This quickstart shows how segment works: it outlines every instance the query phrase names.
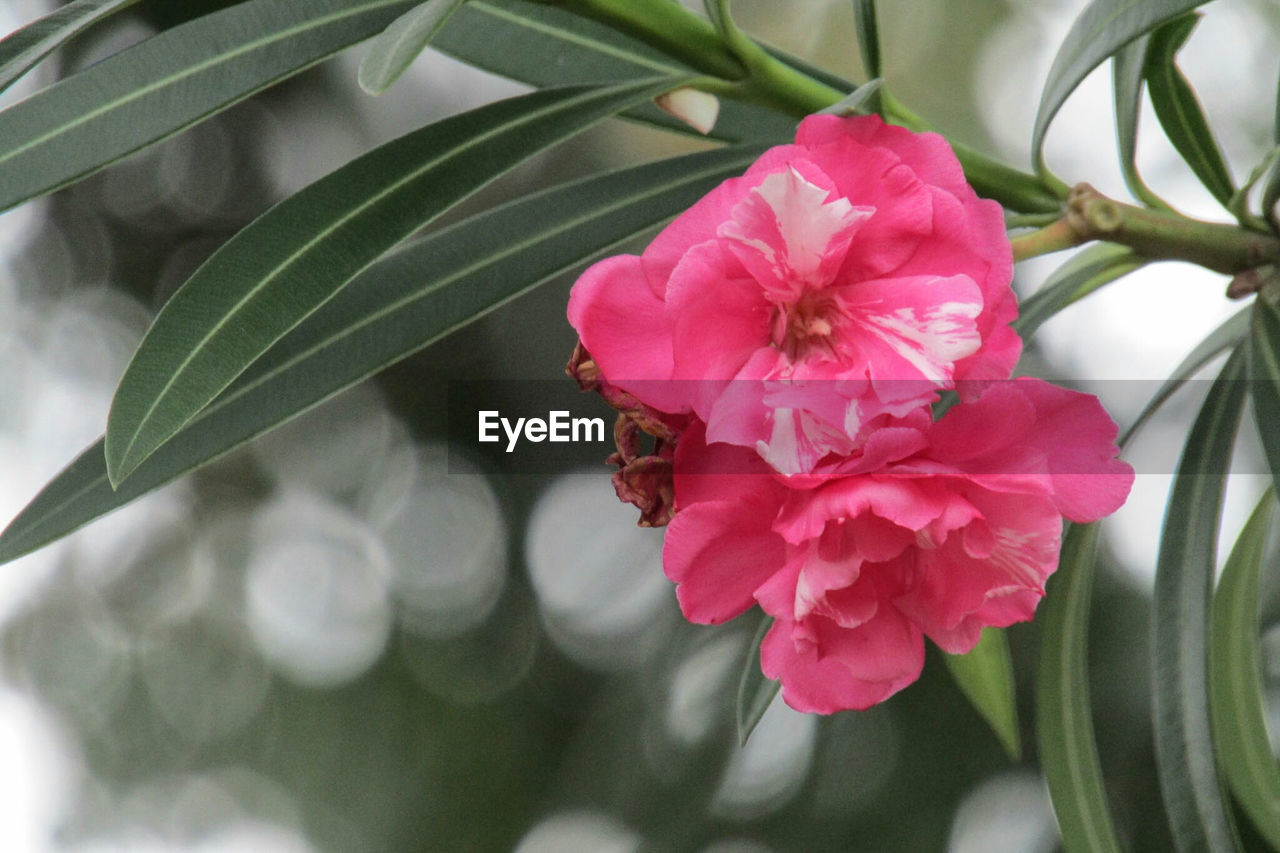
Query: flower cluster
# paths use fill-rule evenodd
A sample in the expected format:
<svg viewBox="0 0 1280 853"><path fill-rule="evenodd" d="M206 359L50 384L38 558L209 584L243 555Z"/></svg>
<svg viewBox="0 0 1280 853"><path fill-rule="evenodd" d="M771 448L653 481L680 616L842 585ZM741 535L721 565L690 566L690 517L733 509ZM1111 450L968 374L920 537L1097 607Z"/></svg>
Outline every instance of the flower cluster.
<svg viewBox="0 0 1280 853"><path fill-rule="evenodd" d="M619 409L616 487L620 497L641 507L643 524L668 524L663 563L689 620L718 624L758 604L776 620L762 644L762 669L782 682L785 701L798 709L826 713L880 702L919 677L925 635L952 654L972 649L982 628L1030 619L1057 562L1063 518L1090 522L1115 510L1127 497L1133 471L1116 457L1116 427L1093 397L1034 380L1009 380L1022 344L1009 325L1016 315L1010 250L999 205L976 197L944 139L884 124L876 117L813 116L800 124L795 144L771 148L741 177L726 181L670 224L640 256L616 256L590 267L574 286L567 314L582 339L569 371ZM961 401L935 422L931 409L941 390L955 390ZM653 454L640 452L640 432L656 437Z"/></svg>

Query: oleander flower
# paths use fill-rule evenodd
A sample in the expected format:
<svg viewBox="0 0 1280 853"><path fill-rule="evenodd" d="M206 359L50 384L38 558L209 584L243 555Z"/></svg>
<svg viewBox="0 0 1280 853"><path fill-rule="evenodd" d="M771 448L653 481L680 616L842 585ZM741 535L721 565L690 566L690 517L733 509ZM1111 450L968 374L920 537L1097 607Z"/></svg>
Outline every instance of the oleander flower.
<svg viewBox="0 0 1280 853"><path fill-rule="evenodd" d="M665 536L664 565L687 619L719 624L758 603L775 621L762 643L761 660L765 675L781 680L784 698L795 709L824 713L864 708L881 701L915 680L921 671L926 635L947 653L971 650L984 626L1004 626L1032 618L1046 579L1056 569L1064 518L1086 523L1111 513L1124 502L1134 477L1130 466L1116 458L1116 426L1093 397L1031 379L992 383L976 399L958 404L934 423L924 408L874 432L859 450L822 473L794 479L777 476L751 450L707 442L704 427L695 421L683 434L675 455L675 515Z"/></svg>
<svg viewBox="0 0 1280 853"><path fill-rule="evenodd" d="M1020 352L1021 342L1008 325L1017 313L1011 286L1011 255L999 204L977 198L945 140L884 124L879 118L820 115L802 121L794 144L770 148L740 177L726 181L666 227L640 256L613 256L589 268L574 285L567 315L607 381L663 413L694 413L706 426L707 440L753 448L777 470L790 475L812 470L825 456L849 454L864 441L877 417L903 415L959 381L1007 379Z"/></svg>

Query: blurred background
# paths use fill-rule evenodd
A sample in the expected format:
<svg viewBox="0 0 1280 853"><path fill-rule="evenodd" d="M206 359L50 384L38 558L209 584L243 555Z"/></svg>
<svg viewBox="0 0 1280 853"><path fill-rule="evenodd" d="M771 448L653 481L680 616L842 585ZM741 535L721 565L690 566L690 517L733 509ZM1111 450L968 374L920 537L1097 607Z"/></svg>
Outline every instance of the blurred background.
<svg viewBox="0 0 1280 853"><path fill-rule="evenodd" d="M563 316L571 277L548 285L198 473L0 571L0 850L25 851L561 851L749 853L776 851L1056 851L1059 839L1033 746L1036 625L1011 629L1025 757L1012 763L931 654L921 681L873 710L818 719L774 703L745 749L737 747L732 716L738 676L755 624L751 617L714 628L684 624L660 567L661 531L637 529L635 509L615 502L599 444L553 474L514 473L445 445L448 381L462 379L559 380L575 339ZM374 100L355 86L359 48L71 188L0 217L0 524L13 517L49 478L101 433L113 387L157 307L218 245L269 205L375 145L442 117L523 89L428 51L388 93ZM954 137L1025 165L1034 108L1052 54L1082 2L880 3L885 75L899 97ZM1141 474L1130 503L1110 524L1091 628L1091 675L1102 758L1121 835L1137 850L1169 849L1150 754L1147 615L1160 519L1173 464L1202 389L1192 387L1151 424L1129 454ZM1048 323L1021 368L1098 393L1123 425L1196 342L1232 312L1221 276L1164 263L1132 275ZM1280 4L1272 0L1220 0L1181 56L1240 180L1270 147ZM738 0L734 8L745 28L839 74L863 80L848 0ZM618 122L600 128L521 169L463 206L466 213L562 179L689 150L696 144ZM1103 68L1069 102L1051 132L1047 158L1058 175L1125 197L1114 152L1109 70ZM167 26L226 3L153 1L78 40L0 102L6 103ZM1147 182L1182 210L1212 218L1220 214L1146 114L1138 154ZM1267 480L1245 446L1229 497L1223 542L1229 543ZM51 11L56 0L6 0L0 7L0 34ZM1064 258L1024 263L1015 286L1027 294ZM1280 631L1264 637L1273 700L1280 694ZM610 416L601 402L584 397L573 413Z"/></svg>

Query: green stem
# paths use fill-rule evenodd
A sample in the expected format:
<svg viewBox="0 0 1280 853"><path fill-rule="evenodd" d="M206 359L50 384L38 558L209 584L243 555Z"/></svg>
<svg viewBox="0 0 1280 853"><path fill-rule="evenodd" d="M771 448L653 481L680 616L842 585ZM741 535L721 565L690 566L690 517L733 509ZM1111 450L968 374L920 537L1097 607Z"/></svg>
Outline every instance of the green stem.
<svg viewBox="0 0 1280 853"><path fill-rule="evenodd" d="M550 5L556 5L582 16L599 21L656 48L698 70L731 81L741 81L747 77L747 69L733 54L710 22L671 0L541 0Z"/></svg>
<svg viewBox="0 0 1280 853"><path fill-rule="evenodd" d="M714 25L673 0L542 0L606 24L660 50L702 72L724 80L727 84L698 85L709 92L768 107L799 118L817 112L839 101L847 94L772 56L757 43L725 21L731 37L723 38ZM1031 174L1014 169L962 144L951 143L968 179L978 193L1020 213L1058 212L1067 187L1044 182ZM928 124L881 88L880 93L887 120L916 131L929 130Z"/></svg>
<svg viewBox="0 0 1280 853"><path fill-rule="evenodd" d="M999 162L963 144L952 140L950 144L965 173L965 177L979 195L996 200L1008 209L1023 213L1046 213L1061 212L1062 200L1034 176Z"/></svg>
<svg viewBox="0 0 1280 853"><path fill-rule="evenodd" d="M1072 227L1065 218L1031 233L1010 239L1014 260L1016 262L1080 245L1085 240Z"/></svg>
<svg viewBox="0 0 1280 853"><path fill-rule="evenodd" d="M1164 211L1151 210L1121 203L1103 196L1087 184L1079 184L1070 192L1067 220L1083 239L1097 239L1122 244L1147 257L1188 261L1222 273L1234 274L1266 264L1280 261L1280 239L1233 225L1201 221Z"/></svg>
<svg viewBox="0 0 1280 853"><path fill-rule="evenodd" d="M1201 221L1166 211L1152 210L1118 202L1099 193L1088 184L1079 184L1070 191L1066 216L1041 230L1011 239L1015 261L1098 240L1127 246L1140 255L1150 259L1187 261L1215 271L1236 276L1263 266L1280 263L1280 239L1235 225Z"/></svg>
<svg viewBox="0 0 1280 853"><path fill-rule="evenodd" d="M1025 228L1041 228L1051 224L1059 219L1061 215L1060 211L1049 213L1008 213L1005 217L1005 224L1006 230L1011 230Z"/></svg>

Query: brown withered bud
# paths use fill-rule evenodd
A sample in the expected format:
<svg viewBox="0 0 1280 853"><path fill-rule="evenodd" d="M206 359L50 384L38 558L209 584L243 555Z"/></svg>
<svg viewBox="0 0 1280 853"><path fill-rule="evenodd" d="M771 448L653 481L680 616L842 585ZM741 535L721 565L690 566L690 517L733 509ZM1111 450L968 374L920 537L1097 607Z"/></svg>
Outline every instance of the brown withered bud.
<svg viewBox="0 0 1280 853"><path fill-rule="evenodd" d="M1265 287L1274 286L1275 282L1280 281L1276 265L1264 265L1264 266L1247 269L1235 275L1229 283L1226 294L1229 299L1240 299L1259 292Z"/></svg>
<svg viewBox="0 0 1280 853"><path fill-rule="evenodd" d="M598 367L592 359L580 341L578 341L565 368L566 374L575 380L583 391L596 391L602 380Z"/></svg>
<svg viewBox="0 0 1280 853"><path fill-rule="evenodd" d="M636 420L642 430L651 436L675 443L687 420L686 416L663 413L642 402L631 394L613 385L603 378L596 364L579 340L566 367L566 373L577 381L582 391L596 391L613 408Z"/></svg>
<svg viewBox="0 0 1280 853"><path fill-rule="evenodd" d="M582 390L598 392L609 405L619 412L614 429L616 450L605 462L618 467L612 479L619 499L634 504L641 512L639 527L664 527L674 515L673 461L676 444L688 416L666 414L656 410L604 379L590 355L579 341L566 367L566 373L577 381ZM654 438L653 452L645 453L642 445L642 433Z"/></svg>
<svg viewBox="0 0 1280 853"><path fill-rule="evenodd" d="M634 505L642 512L637 525L643 527L662 527L669 523L674 514L673 466L670 460L651 455L638 458L623 466L613 475L612 480L619 499Z"/></svg>

